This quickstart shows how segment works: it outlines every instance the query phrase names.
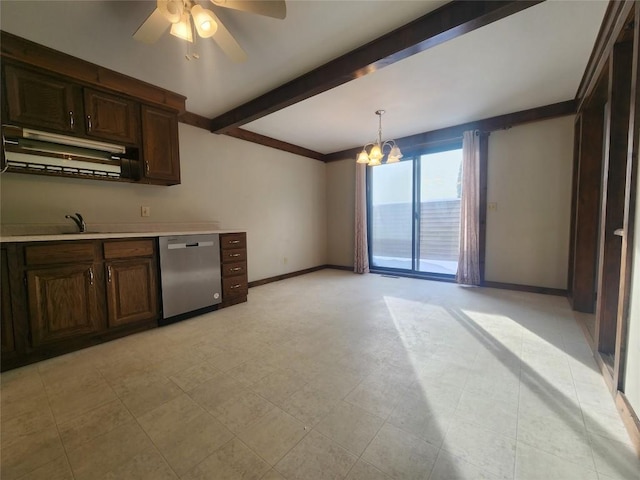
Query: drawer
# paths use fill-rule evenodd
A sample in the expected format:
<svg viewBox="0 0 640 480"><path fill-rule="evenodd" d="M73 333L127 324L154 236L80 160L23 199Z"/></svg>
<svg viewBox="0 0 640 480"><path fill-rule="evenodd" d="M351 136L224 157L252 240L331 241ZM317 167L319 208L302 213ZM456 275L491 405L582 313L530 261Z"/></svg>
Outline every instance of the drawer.
<svg viewBox="0 0 640 480"><path fill-rule="evenodd" d="M79 243L67 241L59 244L33 245L25 247L25 261L26 265L41 265L88 262L93 262L95 258L95 245L91 242L81 242Z"/></svg>
<svg viewBox="0 0 640 480"><path fill-rule="evenodd" d="M246 248L246 233L237 233L235 234L224 234L220 235L220 246L222 250L229 249L233 249Z"/></svg>
<svg viewBox="0 0 640 480"><path fill-rule="evenodd" d="M242 248L243 249L231 249L227 250L227 249L221 251L221 262L225 263L238 262L246 262L246 249Z"/></svg>
<svg viewBox="0 0 640 480"><path fill-rule="evenodd" d="M246 296L248 292L248 285L247 278L239 276L239 277L222 278L223 294L223 301L227 299L243 296Z"/></svg>
<svg viewBox="0 0 640 480"><path fill-rule="evenodd" d="M247 275L247 266L246 262L238 262L236 263L227 263L222 265L222 277L228 277L242 275Z"/></svg>
<svg viewBox="0 0 640 480"><path fill-rule="evenodd" d="M146 239L142 240L112 241L104 242L104 258L109 259L139 257L152 256L154 252L154 241L151 239Z"/></svg>

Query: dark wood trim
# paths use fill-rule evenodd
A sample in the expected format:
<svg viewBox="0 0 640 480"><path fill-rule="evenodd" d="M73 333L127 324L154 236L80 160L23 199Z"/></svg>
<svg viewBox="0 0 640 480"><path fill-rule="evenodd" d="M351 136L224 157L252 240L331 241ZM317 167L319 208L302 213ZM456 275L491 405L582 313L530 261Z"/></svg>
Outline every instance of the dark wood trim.
<svg viewBox="0 0 640 480"><path fill-rule="evenodd" d="M178 116L178 121L185 124L198 128L204 129L209 131L209 128L211 120L205 117L191 112L186 111Z"/></svg>
<svg viewBox="0 0 640 480"><path fill-rule="evenodd" d="M297 271L279 275L259 280L249 282L248 285L249 288L256 287L262 285L279 281L310 273L321 270L328 267L325 265L320 265L318 266L309 268Z"/></svg>
<svg viewBox="0 0 640 480"><path fill-rule="evenodd" d="M435 145L457 139L461 139L464 131L473 130L488 132L505 129L515 126L528 123L576 114L576 104L573 99L562 102L480 120L400 138L396 140L401 149L406 150L426 145ZM353 158L361 151L362 146L328 154L324 156L325 162L335 161Z"/></svg>
<svg viewBox="0 0 640 480"><path fill-rule="evenodd" d="M567 289L562 289L525 285L489 281L485 281L482 286L485 287L525 292L567 297Z"/></svg>
<svg viewBox="0 0 640 480"><path fill-rule="evenodd" d="M185 110L185 97L181 95L105 68L2 31L0 31L0 53L3 60L9 59L56 73L89 85L105 88L115 92L123 93L146 102L181 112Z"/></svg>
<svg viewBox="0 0 640 480"><path fill-rule="evenodd" d="M630 1L611 1L608 6L595 43L575 97L579 112L582 108L582 105L588 98L593 90L596 86L608 60L609 55L617 38L619 33L632 10L634 2Z"/></svg>
<svg viewBox="0 0 640 480"><path fill-rule="evenodd" d="M617 408L637 453L640 458L640 419L634 410L625 394L621 391L617 391L614 398L615 404Z"/></svg>
<svg viewBox="0 0 640 480"><path fill-rule="evenodd" d="M461 1L451 2L389 33L327 63L213 119L211 126L212 132L221 133L250 122L308 98L395 63L408 57L460 36L540 3L538 0L512 1Z"/></svg>
<svg viewBox="0 0 640 480"><path fill-rule="evenodd" d="M614 382L618 390L624 390L624 383L626 368L628 324L630 320L631 286L634 250L637 180L639 165L638 150L640 142L640 133L637 128L640 123L640 23L640 4L636 2L635 7L635 18L631 75L631 83L628 142L626 151L627 161L625 178L623 237L622 235L619 295L617 310L617 316L614 373ZM636 447L640 450L640 434L637 439Z"/></svg>
<svg viewBox="0 0 640 480"><path fill-rule="evenodd" d="M330 264L326 264L328 265L325 265L325 268L331 269L335 269L340 270L353 272L354 271L354 267L352 266L346 266Z"/></svg>
<svg viewBox="0 0 640 480"><path fill-rule="evenodd" d="M280 150L321 161L324 161L324 155L318 152L311 150L266 136L246 130L238 128L234 128L224 132L226 135Z"/></svg>

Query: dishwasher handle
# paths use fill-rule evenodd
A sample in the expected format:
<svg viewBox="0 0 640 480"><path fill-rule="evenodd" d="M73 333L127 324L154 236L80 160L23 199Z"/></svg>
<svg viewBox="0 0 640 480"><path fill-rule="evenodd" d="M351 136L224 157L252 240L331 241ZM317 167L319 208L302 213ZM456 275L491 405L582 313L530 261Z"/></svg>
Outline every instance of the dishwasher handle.
<svg viewBox="0 0 640 480"><path fill-rule="evenodd" d="M167 244L167 249L171 250L176 249L180 249L198 247L210 247L214 246L214 241L201 241L203 242L183 243L171 243Z"/></svg>

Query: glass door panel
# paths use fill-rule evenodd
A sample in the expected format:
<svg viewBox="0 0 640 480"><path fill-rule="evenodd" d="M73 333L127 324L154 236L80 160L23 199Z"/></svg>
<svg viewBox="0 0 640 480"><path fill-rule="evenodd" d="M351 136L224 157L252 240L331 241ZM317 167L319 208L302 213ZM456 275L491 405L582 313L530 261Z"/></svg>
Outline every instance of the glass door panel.
<svg viewBox="0 0 640 480"><path fill-rule="evenodd" d="M420 155L420 173L419 192L418 219L417 270L421 272L450 275L455 275L457 270L459 251L460 208L462 149L458 149L435 153Z"/></svg>
<svg viewBox="0 0 640 480"><path fill-rule="evenodd" d="M371 266L380 267L409 270L413 270L413 161L408 161L391 164L386 164L370 168L370 206L369 215L371 259Z"/></svg>

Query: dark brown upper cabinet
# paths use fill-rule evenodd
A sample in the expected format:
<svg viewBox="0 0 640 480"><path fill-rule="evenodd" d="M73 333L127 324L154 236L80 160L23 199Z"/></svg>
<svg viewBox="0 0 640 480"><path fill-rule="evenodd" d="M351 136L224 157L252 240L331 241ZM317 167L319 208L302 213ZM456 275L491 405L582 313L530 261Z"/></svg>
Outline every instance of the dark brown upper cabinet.
<svg viewBox="0 0 640 480"><path fill-rule="evenodd" d="M22 126L40 128L68 134L79 134L83 128L80 122L79 103L74 85L64 80L11 65L5 65L5 74L8 122Z"/></svg>
<svg viewBox="0 0 640 480"><path fill-rule="evenodd" d="M170 185L180 183L180 169L178 139L178 128L177 113L142 105L141 115L142 119L142 156L144 164L144 177L150 183L159 183Z"/></svg>
<svg viewBox="0 0 640 480"><path fill-rule="evenodd" d="M139 142L139 104L131 100L92 89L84 88L84 102L86 133L92 137L135 145Z"/></svg>

